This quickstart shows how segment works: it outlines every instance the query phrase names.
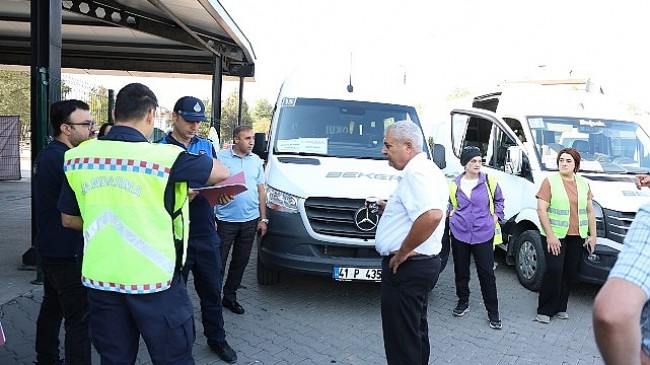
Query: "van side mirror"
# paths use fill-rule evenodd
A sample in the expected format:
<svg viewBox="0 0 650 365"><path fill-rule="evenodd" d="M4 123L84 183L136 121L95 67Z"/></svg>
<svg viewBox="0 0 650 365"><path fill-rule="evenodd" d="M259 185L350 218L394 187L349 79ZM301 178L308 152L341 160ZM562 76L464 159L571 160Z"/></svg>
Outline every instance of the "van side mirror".
<svg viewBox="0 0 650 365"><path fill-rule="evenodd" d="M519 146L512 146L507 148L505 159L505 172L513 175L520 176L522 173L522 168L523 164L524 156L523 152Z"/></svg>
<svg viewBox="0 0 650 365"><path fill-rule="evenodd" d="M444 169L446 166L445 152L445 148L444 145L440 144L433 144L432 148L433 158L434 163L441 169Z"/></svg>
<svg viewBox="0 0 650 365"><path fill-rule="evenodd" d="M267 143L266 138L266 134L264 133L255 133L254 137L255 143L252 152L258 155L262 160L266 160L268 156Z"/></svg>

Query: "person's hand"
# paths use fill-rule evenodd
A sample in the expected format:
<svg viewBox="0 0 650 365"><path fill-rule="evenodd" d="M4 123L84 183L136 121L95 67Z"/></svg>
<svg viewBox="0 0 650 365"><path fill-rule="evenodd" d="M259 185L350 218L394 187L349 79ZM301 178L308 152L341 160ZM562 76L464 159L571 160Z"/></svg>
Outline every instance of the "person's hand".
<svg viewBox="0 0 650 365"><path fill-rule="evenodd" d="M190 202L200 193L197 190L189 189L188 190L188 199Z"/></svg>
<svg viewBox="0 0 650 365"><path fill-rule="evenodd" d="M547 235L547 244L548 250L552 255L557 256L560 254L561 247L561 243L559 239L553 235L549 235L548 237Z"/></svg>
<svg viewBox="0 0 650 365"><path fill-rule="evenodd" d="M454 214L456 209L455 208L453 209L449 212L449 217L452 217Z"/></svg>
<svg viewBox="0 0 650 365"><path fill-rule="evenodd" d="M234 199L234 196L225 194L224 194L219 197L218 201L220 205L224 205L228 203Z"/></svg>
<svg viewBox="0 0 650 365"><path fill-rule="evenodd" d="M643 187L650 187L650 175L646 175L648 174L644 175L637 175L635 179L635 184L638 190L639 188L639 190Z"/></svg>
<svg viewBox="0 0 650 365"><path fill-rule="evenodd" d="M582 245L585 246L587 248L590 254L593 254L595 249L596 242L597 240L595 236L590 236L584 241L586 242Z"/></svg>
<svg viewBox="0 0 650 365"><path fill-rule="evenodd" d="M379 212L380 215L383 214L385 208L387 203L387 200L383 199L380 199L376 202Z"/></svg>
<svg viewBox="0 0 650 365"><path fill-rule="evenodd" d="M412 251L406 254L401 253L401 251L399 250L395 252L393 256L390 260L388 265L394 275L396 273L399 266L409 257L416 254Z"/></svg>
<svg viewBox="0 0 650 365"><path fill-rule="evenodd" d="M257 227L257 231L259 232L259 236L262 237L266 234L268 226L266 222L265 222L260 219L258 222Z"/></svg>

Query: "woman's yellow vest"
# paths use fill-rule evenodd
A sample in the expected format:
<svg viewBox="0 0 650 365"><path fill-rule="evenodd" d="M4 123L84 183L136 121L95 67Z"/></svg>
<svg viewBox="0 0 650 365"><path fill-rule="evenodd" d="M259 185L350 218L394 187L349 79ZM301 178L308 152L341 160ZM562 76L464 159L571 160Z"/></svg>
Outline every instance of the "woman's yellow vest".
<svg viewBox="0 0 650 365"><path fill-rule="evenodd" d="M90 140L66 152L64 166L66 177L76 196L83 222L83 232L85 241L82 271L82 281L85 286L96 289L132 294L143 294L163 291L170 287L175 270L180 270L185 258L189 226L187 183L176 183L172 213L166 209L164 196L171 168L179 155L183 150L177 146L142 142L127 142L100 140Z"/></svg>
<svg viewBox="0 0 650 365"><path fill-rule="evenodd" d="M548 209L548 215L553 233L557 238L562 238L566 237L569 228L570 206L569 199L560 174L558 173L548 177L551 189L551 200ZM589 187L588 183L579 175L575 174L575 178L577 186L578 196L578 209L579 233L582 238L586 238L588 234L588 223L587 206ZM541 234L546 235L543 229Z"/></svg>

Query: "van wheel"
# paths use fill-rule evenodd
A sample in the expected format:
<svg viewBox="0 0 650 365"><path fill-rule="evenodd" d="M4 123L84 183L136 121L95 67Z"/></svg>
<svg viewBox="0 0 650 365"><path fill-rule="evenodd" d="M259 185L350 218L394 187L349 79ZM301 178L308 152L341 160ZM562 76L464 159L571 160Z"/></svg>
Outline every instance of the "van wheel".
<svg viewBox="0 0 650 365"><path fill-rule="evenodd" d="M264 285L274 285L279 283L279 272L275 270L271 269L264 265L258 257L257 262L257 280L259 284Z"/></svg>
<svg viewBox="0 0 650 365"><path fill-rule="evenodd" d="M515 265L518 278L520 283L526 288L532 291L538 291L541 286L543 277L546 270L546 260L541 238L540 233L533 230L528 230L521 234L517 241L515 257Z"/></svg>

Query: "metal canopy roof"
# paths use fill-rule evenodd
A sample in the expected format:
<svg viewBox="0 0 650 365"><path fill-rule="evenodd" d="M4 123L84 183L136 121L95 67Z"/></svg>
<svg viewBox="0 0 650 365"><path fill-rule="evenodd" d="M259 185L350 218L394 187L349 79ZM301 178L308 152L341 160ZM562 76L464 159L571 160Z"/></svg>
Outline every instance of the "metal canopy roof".
<svg viewBox="0 0 650 365"><path fill-rule="evenodd" d="M213 60L215 56L222 56L222 76L250 77L254 75L255 54L249 41L217 0L63 0L62 5L62 35L61 68L66 69L83 69L90 73L117 74L137 74L146 73L150 75L179 73L210 76L214 73ZM0 0L0 64L30 66L30 0Z"/></svg>

